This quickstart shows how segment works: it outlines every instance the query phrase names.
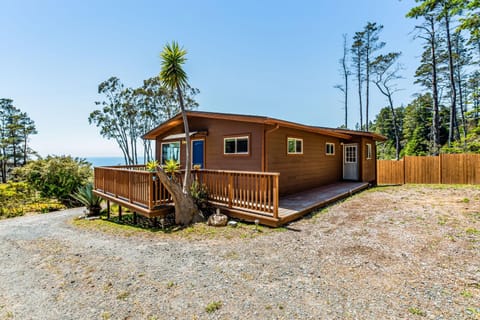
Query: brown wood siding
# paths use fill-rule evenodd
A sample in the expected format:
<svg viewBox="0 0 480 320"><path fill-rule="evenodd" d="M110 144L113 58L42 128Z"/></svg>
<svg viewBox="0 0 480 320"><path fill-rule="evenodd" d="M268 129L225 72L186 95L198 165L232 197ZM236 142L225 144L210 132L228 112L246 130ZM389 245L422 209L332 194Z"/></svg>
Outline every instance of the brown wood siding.
<svg viewBox="0 0 480 320"><path fill-rule="evenodd" d="M361 181L366 182L374 182L376 179L376 173L375 169L376 163L376 146L375 142L371 139L366 138L362 138L361 146L360 150L361 172ZM371 159L367 159L367 144L371 144L372 148L372 152Z"/></svg>
<svg viewBox="0 0 480 320"><path fill-rule="evenodd" d="M293 129L282 128L273 131L267 135L266 153L267 171L280 173L280 179L279 183L280 194L283 195L335 182L341 180L342 172L342 147L339 139ZM295 155L287 154L287 137L303 139L303 154ZM335 155L327 156L325 146L326 142L331 142L335 144Z"/></svg>
<svg viewBox="0 0 480 320"><path fill-rule="evenodd" d="M204 137L205 143L205 169L224 170L255 171L262 171L263 133L264 135L263 124L251 123L236 121L216 119L189 117L189 124L190 131L206 131L208 136ZM249 155L224 155L224 137L249 136ZM164 134L156 138L156 157L159 161L161 157L161 145L163 138L170 135L184 132L183 124L176 127ZM181 167L184 168L185 162L185 144L181 143L181 153L180 157Z"/></svg>

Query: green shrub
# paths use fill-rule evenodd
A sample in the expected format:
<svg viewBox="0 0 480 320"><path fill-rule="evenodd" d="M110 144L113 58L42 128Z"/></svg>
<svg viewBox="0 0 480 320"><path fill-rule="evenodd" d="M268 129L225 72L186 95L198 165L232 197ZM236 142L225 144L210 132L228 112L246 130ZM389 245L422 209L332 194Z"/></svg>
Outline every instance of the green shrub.
<svg viewBox="0 0 480 320"><path fill-rule="evenodd" d="M9 182L4 184L0 184L0 218L6 218L20 216L30 212L39 212L44 213L64 209L64 205L56 200L42 198L36 196L36 193L28 183L24 182Z"/></svg>
<svg viewBox="0 0 480 320"><path fill-rule="evenodd" d="M76 193L72 194L72 197L86 207L89 211L89 216L95 216L100 214L102 198L93 193L93 183L89 183L84 186L79 187Z"/></svg>
<svg viewBox="0 0 480 320"><path fill-rule="evenodd" d="M92 171L90 163L83 159L75 158L68 156L49 156L46 158L30 162L23 167L14 170L14 175L16 180L25 181L29 183L35 190L39 191L42 197L47 198L55 198L68 207L78 205L78 202L71 197L71 194L75 192L78 188L87 184L92 177Z"/></svg>

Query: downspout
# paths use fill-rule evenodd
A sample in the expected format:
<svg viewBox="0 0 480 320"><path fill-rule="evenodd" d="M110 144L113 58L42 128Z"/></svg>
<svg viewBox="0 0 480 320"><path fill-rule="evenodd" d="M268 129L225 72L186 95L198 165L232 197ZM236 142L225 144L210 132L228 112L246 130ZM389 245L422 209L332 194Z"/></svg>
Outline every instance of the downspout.
<svg viewBox="0 0 480 320"><path fill-rule="evenodd" d="M262 170L264 172L268 172L268 152L267 154L268 147L267 149L268 143L268 135L273 132L279 129L280 127L281 126L277 123L275 127L271 129L267 130L265 130L264 137L264 148L263 152L264 156L263 158L264 160L262 166L263 167Z"/></svg>

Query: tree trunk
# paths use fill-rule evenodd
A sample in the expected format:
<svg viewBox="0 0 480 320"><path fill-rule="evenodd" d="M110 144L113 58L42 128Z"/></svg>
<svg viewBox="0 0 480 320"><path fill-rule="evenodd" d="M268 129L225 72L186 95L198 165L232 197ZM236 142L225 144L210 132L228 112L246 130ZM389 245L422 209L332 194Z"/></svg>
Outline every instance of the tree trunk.
<svg viewBox="0 0 480 320"><path fill-rule="evenodd" d="M180 86L177 84L176 88L177 90L178 97L181 110L184 127L185 135L186 146L185 150L186 158L185 171L185 175L183 185L183 193L188 195L191 184L191 161L192 163L191 156L191 143L189 127L187 115L185 110L182 92Z"/></svg>
<svg viewBox="0 0 480 320"><path fill-rule="evenodd" d="M344 77L345 84L344 82L344 98L345 118L345 128L348 128L348 78L349 74L346 61L347 55L347 45L346 34L344 34L344 52L342 60L342 64Z"/></svg>
<svg viewBox="0 0 480 320"><path fill-rule="evenodd" d="M431 25L431 36L430 40L432 60L432 88L433 108L432 127L433 137L434 147L433 145L434 154L438 154L439 150L440 142L440 129L439 112L438 89L437 72L436 49L436 44L435 23L434 18L430 16L429 21Z"/></svg>
<svg viewBox="0 0 480 320"><path fill-rule="evenodd" d="M449 147L453 141L459 138L459 134L457 122L456 101L456 88L454 74L454 68L452 48L451 38L450 31L450 18L447 12L445 15L445 24L447 40L447 44L449 64L449 73L451 101L450 114L450 128L449 132L448 141Z"/></svg>
<svg viewBox="0 0 480 320"><path fill-rule="evenodd" d="M190 193L184 193L182 186L173 180L159 167L157 170L157 174L161 182L169 192L172 196L174 202L175 208L175 223L181 225L190 225L188 224L204 221L204 217L198 209Z"/></svg>
<svg viewBox="0 0 480 320"><path fill-rule="evenodd" d="M361 67L361 56L359 51L358 55L357 66L357 72L358 90L359 100L360 120L360 130L363 130L363 119L362 100L362 86Z"/></svg>
<svg viewBox="0 0 480 320"><path fill-rule="evenodd" d="M366 98L366 104L365 108L366 116L365 129L368 133L369 129L369 91L370 71L370 62L369 57L370 53L367 46L366 59L365 71L366 79L366 95L365 100ZM370 45L369 43L368 46Z"/></svg>

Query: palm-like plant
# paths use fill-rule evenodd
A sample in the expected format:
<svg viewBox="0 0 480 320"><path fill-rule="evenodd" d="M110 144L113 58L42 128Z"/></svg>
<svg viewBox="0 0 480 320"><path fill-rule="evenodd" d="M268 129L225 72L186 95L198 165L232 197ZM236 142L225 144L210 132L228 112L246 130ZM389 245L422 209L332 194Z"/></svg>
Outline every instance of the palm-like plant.
<svg viewBox="0 0 480 320"><path fill-rule="evenodd" d="M177 42L174 41L170 44L166 44L163 51L160 55L162 59L162 64L160 74L160 79L165 86L177 92L184 126L186 145L185 151L186 156L185 173L183 188L183 192L187 194L191 183L191 169L190 140L190 135L188 121L183 99L183 94L182 90L186 87L188 78L186 73L182 67L186 60L187 51L179 46Z"/></svg>
<svg viewBox="0 0 480 320"><path fill-rule="evenodd" d="M184 104L182 91L187 84L187 76L182 67L186 60L186 50L180 48L176 42L172 42L171 44L167 44L161 54L162 64L160 75L160 79L164 85L174 92L176 91L179 101L184 127L186 144L185 175L183 183L183 187L179 184L166 173L165 169L158 171L158 176L160 180L165 186L172 196L175 206L175 220L177 224L187 225L193 222L202 221L204 218L200 212L189 191L191 184L191 173L190 134L187 116ZM173 169L176 170L176 165L172 165Z"/></svg>
<svg viewBox="0 0 480 320"><path fill-rule="evenodd" d="M101 208L101 203L103 199L99 197L93 193L93 183L89 183L82 187L79 187L76 193L71 195L73 198L85 206L89 211L89 216L95 215L99 215Z"/></svg>

